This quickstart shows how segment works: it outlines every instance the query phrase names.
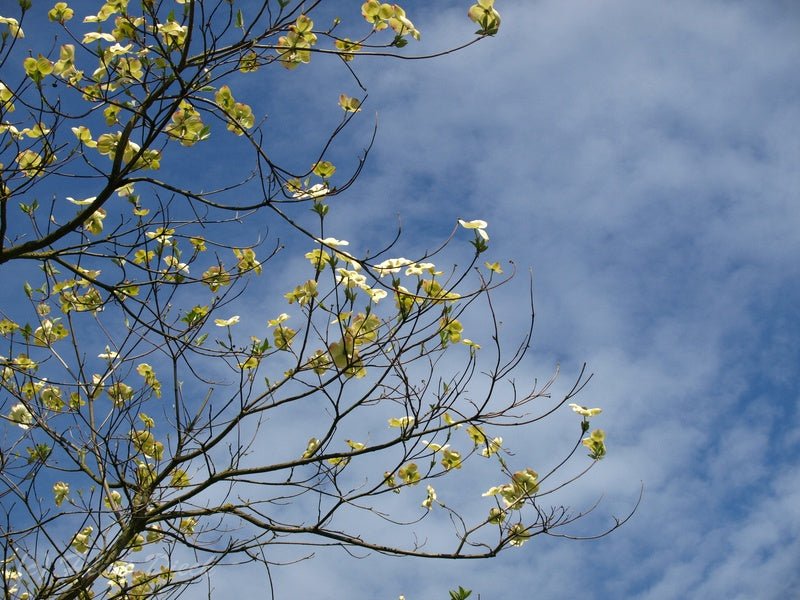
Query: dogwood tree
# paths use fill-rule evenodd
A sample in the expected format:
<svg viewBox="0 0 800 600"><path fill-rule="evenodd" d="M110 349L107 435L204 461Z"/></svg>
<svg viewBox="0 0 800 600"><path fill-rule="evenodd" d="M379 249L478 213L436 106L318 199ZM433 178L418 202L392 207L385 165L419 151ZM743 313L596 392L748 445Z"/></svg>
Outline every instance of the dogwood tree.
<svg viewBox="0 0 800 600"><path fill-rule="evenodd" d="M268 566L274 555L327 546L433 558L489 557L570 523L582 515L546 504L546 496L569 483L558 471L577 452L589 468L606 454L603 430L588 427L601 410L571 403L577 414L574 439L565 441L565 460L553 465L527 464L507 451L501 429L531 426L571 400L584 384L582 377L564 397L550 400L549 384L524 388L508 383L529 346L530 328L510 349L502 345L490 295L506 278L499 263L487 261L491 228L483 219L460 220L441 249L406 258L393 253L396 235L376 252L334 236L328 218L364 165L365 154L345 174L329 159L339 134L361 111L366 95L356 74L360 60L386 60L420 37L420 31L402 7L368 0L359 7L340 4L341 19L322 0L113 0L48 6L21 0L13 12L8 2L0 19L0 258L5 286L0 317L2 401L0 545L5 598L142 598L174 596L222 565L253 561ZM277 142L263 111L264 96L281 103L278 74L321 61L341 74L340 120L320 147L304 156L302 169L272 158ZM478 31L465 45L497 33L501 20L492 0L480 0L465 11ZM452 537L424 542L413 535L426 519L450 522ZM477 474L453 496L439 493L454 473L473 468ZM460 248L465 265L455 270L436 261L446 244ZM468 310L482 313L486 328L468 332L461 323ZM288 268L294 282L279 289L262 281L281 281Z"/></svg>

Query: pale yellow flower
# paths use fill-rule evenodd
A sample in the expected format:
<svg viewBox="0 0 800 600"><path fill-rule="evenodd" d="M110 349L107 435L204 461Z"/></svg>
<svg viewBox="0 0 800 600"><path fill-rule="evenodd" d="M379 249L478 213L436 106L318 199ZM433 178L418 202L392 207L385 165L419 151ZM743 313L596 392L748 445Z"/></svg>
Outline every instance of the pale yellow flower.
<svg viewBox="0 0 800 600"><path fill-rule="evenodd" d="M71 546L79 553L86 553L89 549L90 539L93 532L93 527L87 525L81 532L76 534L71 542Z"/></svg>
<svg viewBox="0 0 800 600"><path fill-rule="evenodd" d="M221 327L227 327L238 323L240 319L239 315L235 315L227 319L215 319L215 325Z"/></svg>
<svg viewBox="0 0 800 600"><path fill-rule="evenodd" d="M278 317L274 319L268 320L268 326L271 327L277 326L289 319L291 317L286 313L281 313Z"/></svg>
<svg viewBox="0 0 800 600"><path fill-rule="evenodd" d="M172 255L163 257L163 260L167 265L169 269L173 269L178 272L184 274L189 274L189 268L187 264L179 261L179 259Z"/></svg>
<svg viewBox="0 0 800 600"><path fill-rule="evenodd" d="M24 404L19 403L11 407L8 417L8 420L18 425L21 429L25 430L29 429L30 424L34 421L33 416Z"/></svg>
<svg viewBox="0 0 800 600"><path fill-rule="evenodd" d="M53 485L54 500L57 506L60 506L67 497L69 493L69 487L68 483L62 482L58 482Z"/></svg>
<svg viewBox="0 0 800 600"><path fill-rule="evenodd" d="M374 268L380 278L388 274L393 274L399 272L402 267L412 264L412 261L401 257L399 258L394 258L385 260L374 266Z"/></svg>
<svg viewBox="0 0 800 600"><path fill-rule="evenodd" d="M433 502L437 500L437 495L434 488L428 484L427 489L427 495L425 499L420 505L428 510L432 509Z"/></svg>
<svg viewBox="0 0 800 600"><path fill-rule="evenodd" d="M483 448L481 452L482 456L487 457L487 458L498 452L502 447L502 437L495 437Z"/></svg>
<svg viewBox="0 0 800 600"><path fill-rule="evenodd" d="M403 428L407 428L412 427L415 423L415 418L412 416L406 416L398 418L392 418L388 419L389 427Z"/></svg>
<svg viewBox="0 0 800 600"><path fill-rule="evenodd" d="M83 206L84 205L88 205L95 201L96 197L91 197L84 199L79 200L75 199L72 197L66 197L67 200L74 204Z"/></svg>
<svg viewBox="0 0 800 600"><path fill-rule="evenodd" d="M377 303L382 299L386 298L388 294L385 290L381 289L375 289L365 286L361 288L369 295L372 302Z"/></svg>
<svg viewBox="0 0 800 600"><path fill-rule="evenodd" d="M95 41L102 40L110 42L116 42L116 39L110 33L91 32L84 35L82 42L83 44L87 44L91 43Z"/></svg>
<svg viewBox="0 0 800 600"><path fill-rule="evenodd" d="M602 408L589 408L575 404L576 403L572 403L568 405L573 411L587 418L595 416L602 412Z"/></svg>
<svg viewBox="0 0 800 600"><path fill-rule="evenodd" d="M98 354L98 358L111 361L118 357L118 353L110 349L107 344L103 353Z"/></svg>
<svg viewBox="0 0 800 600"><path fill-rule="evenodd" d="M487 222L482 220L478 220L466 221L459 219L458 221L461 226L467 229L475 229L480 236L486 241L488 241L489 237L485 230L488 226Z"/></svg>
<svg viewBox="0 0 800 600"><path fill-rule="evenodd" d="M326 184L317 183L306 190L301 190L294 193L293 197L297 199L305 199L322 197L328 194L330 190Z"/></svg>
<svg viewBox="0 0 800 600"><path fill-rule="evenodd" d="M323 239L316 238L316 241L328 246L334 247L345 246L349 246L349 241L345 240L339 240L332 237L328 237Z"/></svg>

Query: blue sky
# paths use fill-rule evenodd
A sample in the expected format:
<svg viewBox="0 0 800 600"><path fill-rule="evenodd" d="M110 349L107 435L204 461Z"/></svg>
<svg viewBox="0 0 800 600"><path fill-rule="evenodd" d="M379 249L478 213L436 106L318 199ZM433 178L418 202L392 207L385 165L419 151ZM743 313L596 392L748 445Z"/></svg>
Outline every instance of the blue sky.
<svg viewBox="0 0 800 600"><path fill-rule="evenodd" d="M369 108L379 113L379 137L360 182L337 200L338 235L352 240L402 215L406 235L432 247L457 218L485 218L490 224L492 257L514 260L521 273L516 282L498 294L497 303L508 332L526 316L517 310L526 290L526 268L533 270L537 313L534 349L522 373L544 378L560 363L559 390L565 390L585 360L595 377L583 396L586 404L603 406L602 423L609 435L609 457L566 496L578 509L603 496L594 525L634 504L641 483L645 497L633 520L611 536L591 543L540 539L495 560L478 563L433 563L372 557L359 561L328 555L274 572L277 588L302 597L392 598L399 592L414 600L446 597L446 590L461 583L487 599L507 597L787 598L800 582L800 485L797 480L800 437L792 424L798 420L798 273L800 81L795 74L800 48L800 10L792 2L497 2L504 24L497 38L431 63L362 63L358 66L370 93ZM436 49L457 43L465 33L463 2L439 2L406 8L422 29L424 49ZM516 454L545 459L564 424L557 419L513 444Z"/></svg>
<svg viewBox="0 0 800 600"><path fill-rule="evenodd" d="M594 377L578 401L605 409L597 424L607 431L609 456L558 500L580 510L603 501L576 533L596 532L632 508L643 485L645 495L634 518L611 536L591 542L538 538L491 561L449 563L367 556L360 560L333 551L272 571L277 597L438 600L460 584L487 600L510 597L571 598L788 598L800 583L800 432L792 425L800 420L798 305L800 298L800 178L797 167L800 156L800 7L793 2L496 0L504 21L498 36L456 54L430 61L359 60L355 64L371 95L360 118L332 150L341 170L368 138L377 111L379 134L362 176L348 192L334 199L329 234L374 248L403 222L402 248L432 248L449 235L458 218L488 220L491 237L490 260L514 261L519 276L494 296L504 331L512 340L527 318L528 269L532 272L536 301L535 346L517 374L518 380L546 379L560 365L555 394L566 392L585 361ZM264 130L277 141L294 135L292 145L273 144L273 156L307 166L309 154L341 115L335 105L339 93L358 91L341 70L316 56L311 65L272 80L242 80L242 98L255 104L259 96L270 115ZM465 15L468 1L440 0L403 4L424 35L408 52L434 51L459 44L475 30ZM540 426L504 436L523 466L553 463L574 430L575 416L566 408ZM215 574L211 582L219 596L262 594L265 574L235 567ZM289 262L260 289L284 289L297 279ZM238 304L243 318L265 319L262 295ZM424 534L445 535L447 524L429 518ZM480 340L481 320L474 319L468 334ZM186 597L207 597L204 588ZM264 452L276 444L264 439Z"/></svg>

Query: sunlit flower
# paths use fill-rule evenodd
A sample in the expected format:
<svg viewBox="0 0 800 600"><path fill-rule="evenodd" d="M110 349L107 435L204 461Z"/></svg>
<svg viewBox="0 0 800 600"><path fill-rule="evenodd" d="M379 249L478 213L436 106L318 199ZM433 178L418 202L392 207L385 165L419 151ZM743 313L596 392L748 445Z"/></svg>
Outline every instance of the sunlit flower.
<svg viewBox="0 0 800 600"><path fill-rule="evenodd" d="M412 462L406 464L398 470L398 474L405 483L409 485L414 485L419 482L421 477L418 470L417 464Z"/></svg>
<svg viewBox="0 0 800 600"><path fill-rule="evenodd" d="M123 54L130 52L131 48L132 48L132 44L128 44L125 46L120 45L119 43L115 43L106 50L110 55L115 56Z"/></svg>
<svg viewBox="0 0 800 600"><path fill-rule="evenodd" d="M255 251L251 248L242 248L244 249L234 248L233 251L238 261L237 267L240 272L253 271L257 274L261 274L262 270L261 263L256 258Z"/></svg>
<svg viewBox="0 0 800 600"><path fill-rule="evenodd" d="M411 276L415 275L419 276L424 274L427 271L433 275L436 266L432 263L413 263L406 269L405 274L407 276Z"/></svg>
<svg viewBox="0 0 800 600"><path fill-rule="evenodd" d="M590 457L596 460L600 460L605 456L607 452L604 441L605 439L605 434L603 430L599 429L595 429L590 435L590 436L582 440L582 444L590 450Z"/></svg>
<svg viewBox="0 0 800 600"><path fill-rule="evenodd" d="M148 239L155 240L159 243L163 245L167 244L175 232L175 230L171 228L158 227L155 231L146 232L145 234Z"/></svg>
<svg viewBox="0 0 800 600"><path fill-rule="evenodd" d="M530 530L520 523L518 523L509 528L509 545L516 547L521 546L532 537Z"/></svg>
<svg viewBox="0 0 800 600"><path fill-rule="evenodd" d="M328 253L323 250L317 248L305 254L305 258L309 260L311 264L317 271L321 271L325 265L329 263L331 259L331 257Z"/></svg>
<svg viewBox="0 0 800 600"><path fill-rule="evenodd" d="M472 350L478 350L482 347L481 346L470 339L466 338L462 340L462 344L464 344L468 346Z"/></svg>
<svg viewBox="0 0 800 600"><path fill-rule="evenodd" d="M18 585L9 585L10 582L15 581L20 579L20 573L13 567L9 568L4 568L2 573L2 577L5 583L8 588L8 593L13 594L18 590ZM12 559L8 559L10 560L3 561L4 563L11 562Z"/></svg>
<svg viewBox="0 0 800 600"><path fill-rule="evenodd" d="M476 446L479 445L485 444L487 438L481 427L475 425L471 425L467 428L466 432Z"/></svg>
<svg viewBox="0 0 800 600"><path fill-rule="evenodd" d="M320 444L320 440L314 437L313 437L308 440L307 446L301 457L302 458L311 458L318 448Z"/></svg>
<svg viewBox="0 0 800 600"><path fill-rule="evenodd" d="M361 112L361 102L358 98L350 97L344 94L340 94L339 100L339 104L342 109L346 112Z"/></svg>
<svg viewBox="0 0 800 600"><path fill-rule="evenodd" d="M285 294L284 296L290 305L296 301L302 306L303 306L309 303L318 295L317 284L316 280L309 280L302 284L296 287L292 291Z"/></svg>
<svg viewBox="0 0 800 600"><path fill-rule="evenodd" d="M352 449L356 451L358 451L363 450L366 446L366 444L352 440L348 439L349 440L345 440L346 444Z"/></svg>
<svg viewBox="0 0 800 600"><path fill-rule="evenodd" d="M361 287L370 297L371 301L377 304L380 300L386 298L388 294L385 290L379 288L377 289L371 288L365 285Z"/></svg>
<svg viewBox="0 0 800 600"><path fill-rule="evenodd" d="M103 575L108 581L109 586L122 588L128 586L127 576L134 571L134 564L118 561L113 564L113 565L109 572L104 572Z"/></svg>
<svg viewBox="0 0 800 600"><path fill-rule="evenodd" d="M572 403L568 405L573 411L587 418L595 416L602 412L602 408L589 408L575 404L576 403Z"/></svg>
<svg viewBox="0 0 800 600"><path fill-rule="evenodd" d="M489 510L488 522L494 524L501 524L505 519L506 513L501 509L497 507L494 507Z"/></svg>
<svg viewBox="0 0 800 600"><path fill-rule="evenodd" d="M238 323L240 319L239 315L235 315L227 319L215 319L215 325L219 327L227 327Z"/></svg>
<svg viewBox="0 0 800 600"><path fill-rule="evenodd" d="M414 426L415 422L415 418L412 416L406 416L398 418L392 418L388 419L389 427L402 428L409 428Z"/></svg>
<svg viewBox="0 0 800 600"><path fill-rule="evenodd" d="M394 258L385 260L374 266L374 268L380 278L388 274L393 274L399 272L402 267L412 264L412 261L401 257L399 258Z"/></svg>
<svg viewBox="0 0 800 600"><path fill-rule="evenodd" d="M502 274L504 272L503 271L499 263L500 262L497 262L489 263L488 260L485 264L486 268L498 274Z"/></svg>
<svg viewBox="0 0 800 600"><path fill-rule="evenodd" d="M449 445L442 445L437 443L431 442L426 441L428 440L422 440L423 445L424 444L430 449L434 452L438 452L449 447Z"/></svg>
<svg viewBox="0 0 800 600"><path fill-rule="evenodd" d="M335 271L337 272L336 283L344 283L346 287L350 288L357 287L363 287L366 282L366 277L354 270L350 270L342 268L339 268Z"/></svg>
<svg viewBox="0 0 800 600"><path fill-rule="evenodd" d="M427 496L420 505L428 510L432 509L433 502L437 499L437 495L434 488L428 484L427 489Z"/></svg>
<svg viewBox="0 0 800 600"><path fill-rule="evenodd" d="M502 447L502 437L496 437L489 441L488 440L487 446L483 448L481 452L482 456L487 457L487 458L498 452Z"/></svg>
<svg viewBox="0 0 800 600"><path fill-rule="evenodd" d="M112 490L109 496L106 496L103 501L105 506L111 509L115 509L119 508L122 496L117 490Z"/></svg>
<svg viewBox="0 0 800 600"><path fill-rule="evenodd" d="M462 423L456 424L456 420L448 413L444 413L444 415L442 415L442 418L445 423L450 426L454 426L456 428L460 428L462 427Z"/></svg>
<svg viewBox="0 0 800 600"><path fill-rule="evenodd" d="M460 453L445 447L446 448L442 448L442 457L441 462L445 470L460 469L462 465L462 461Z"/></svg>
<svg viewBox="0 0 800 600"><path fill-rule="evenodd" d="M489 237L485 230L488 226L487 222L482 220L478 220L466 221L459 219L458 221L461 226L467 229L475 229L480 236L486 241L488 241Z"/></svg>
<svg viewBox="0 0 800 600"><path fill-rule="evenodd" d="M110 33L91 32L86 34L85 33L82 43L87 44L91 43L95 41L102 40L109 42L116 42L116 39Z"/></svg>
<svg viewBox="0 0 800 600"><path fill-rule="evenodd" d="M278 317L274 319L268 320L268 326L273 327L277 326L289 319L291 317L286 313L281 313Z"/></svg>
<svg viewBox="0 0 800 600"><path fill-rule="evenodd" d="M324 196L328 194L330 190L326 184L319 183L312 186L306 190L301 190L294 193L293 197L297 199L303 199L316 198Z"/></svg>
<svg viewBox="0 0 800 600"><path fill-rule="evenodd" d="M478 0L477 4L472 5L468 11L469 18L481 28L477 33L487 35L494 35L497 31L500 25L501 19L499 14L493 6L495 0Z"/></svg>
<svg viewBox="0 0 800 600"><path fill-rule="evenodd" d="M485 497L500 495L502 497L507 509L519 510L522 507L526 499L535 494L539 490L538 473L529 468L522 471L517 471L512 476L511 482L504 485L494 486L481 495Z"/></svg>
<svg viewBox="0 0 800 600"><path fill-rule="evenodd" d="M76 534L71 542L71 546L79 553L86 553L89 549L89 545L91 542L90 538L93 531L93 527L87 525L81 532Z"/></svg>
<svg viewBox="0 0 800 600"><path fill-rule="evenodd" d="M117 351L112 351L107 344L103 353L98 354L98 358L111 361L115 359L118 355Z"/></svg>
<svg viewBox="0 0 800 600"><path fill-rule="evenodd" d="M325 245L333 247L348 246L349 242L345 240L339 240L332 237L328 237L323 239L316 238L318 242L320 242Z"/></svg>
<svg viewBox="0 0 800 600"><path fill-rule="evenodd" d="M192 517L188 517L181 520L179 527L179 529L182 533L189 534L189 535L194 534L197 523L197 519Z"/></svg>
<svg viewBox="0 0 800 600"><path fill-rule="evenodd" d="M90 197L85 199L77 200L72 197L66 197L67 200L74 204L83 206L84 205L88 205L95 201L96 197Z"/></svg>
<svg viewBox="0 0 800 600"><path fill-rule="evenodd" d="M171 255L163 257L163 261L167 264L168 268L173 269L178 272L184 274L189 274L189 268L187 264L179 261L179 259Z"/></svg>
<svg viewBox="0 0 800 600"><path fill-rule="evenodd" d="M10 17L4 17L0 16L0 24L5 24L7 27L11 36L11 37L19 39L24 38L25 36L23 31L19 24L18 20Z"/></svg>
<svg viewBox="0 0 800 600"><path fill-rule="evenodd" d="M69 487L68 483L62 482L58 482L53 485L54 502L59 507L67 497L69 493Z"/></svg>
<svg viewBox="0 0 800 600"><path fill-rule="evenodd" d="M30 424L32 424L34 419L31 413L24 404L20 403L12 406L8 416L8 420L18 425L21 429L25 430L29 429Z"/></svg>

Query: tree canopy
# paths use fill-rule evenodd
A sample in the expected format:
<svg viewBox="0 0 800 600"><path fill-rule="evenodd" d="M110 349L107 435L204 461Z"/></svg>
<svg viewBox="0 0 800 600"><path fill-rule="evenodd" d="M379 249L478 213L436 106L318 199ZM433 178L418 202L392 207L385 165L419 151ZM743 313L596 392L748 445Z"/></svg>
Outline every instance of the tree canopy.
<svg viewBox="0 0 800 600"><path fill-rule="evenodd" d="M2 403L0 544L7 598L141 598L174 596L226 563L261 562L268 570L273 550L300 561L316 546L435 558L486 558L569 524L583 516L547 499L605 456L605 434L588 423L602 411L570 402L585 384L584 372L565 396L550 399L551 381L515 383L513 374L529 347L533 323L517 340L501 341L491 295L508 277L500 263L487 260L491 228L483 219L461 219L441 246L407 258L394 252L401 230L375 251L333 236L328 217L364 167L369 147L345 170L330 159L342 131L365 112L366 90L357 74L357 61L411 56L405 48L422 33L402 7L369 0L337 17L329 3L285 0L117 0L76 7L60 1L49 7L21 0L14 14L0 16L0 258L7 286L0 315ZM338 122L318 148L298 161L276 159L279 143L270 135L264 100L281 103L277 71L291 71L321 60L342 74ZM565 440L564 460L552 465L526 465L503 444L502 428L534 426L567 402L578 415L574 440ZM464 46L498 33L501 20L492 0L464 7L477 30ZM413 536L427 519L442 519L452 527L449 540ZM578 475L561 476L561 468L583 448L590 458ZM464 258L461 267L445 267L438 259L450 245ZM468 332L463 323L468 314L479 314L486 328ZM283 290L263 282L287 277L293 282ZM474 475L451 486L452 475L470 469Z"/></svg>

